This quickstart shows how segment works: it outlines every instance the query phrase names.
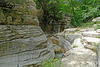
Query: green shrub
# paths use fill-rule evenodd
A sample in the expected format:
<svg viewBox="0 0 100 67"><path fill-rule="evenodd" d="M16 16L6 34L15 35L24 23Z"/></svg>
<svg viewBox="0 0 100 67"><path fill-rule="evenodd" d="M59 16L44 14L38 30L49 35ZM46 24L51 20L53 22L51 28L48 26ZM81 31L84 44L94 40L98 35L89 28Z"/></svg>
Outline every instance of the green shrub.
<svg viewBox="0 0 100 67"><path fill-rule="evenodd" d="M96 37L99 38L100 38L100 36Z"/></svg>
<svg viewBox="0 0 100 67"><path fill-rule="evenodd" d="M0 8L0 18L4 16L3 10Z"/></svg>
<svg viewBox="0 0 100 67"><path fill-rule="evenodd" d="M85 23L81 23L83 24L79 27L83 28L92 27L94 24L94 22L89 22Z"/></svg>
<svg viewBox="0 0 100 67"><path fill-rule="evenodd" d="M95 44L93 50L94 51L96 52L98 44Z"/></svg>
<svg viewBox="0 0 100 67"><path fill-rule="evenodd" d="M46 61L43 61L40 67L61 67L61 63L60 63L59 59L50 59Z"/></svg>
<svg viewBox="0 0 100 67"><path fill-rule="evenodd" d="M70 6L68 6L69 7L67 10L67 12L70 7L70 11L69 12L71 12L72 15L72 18L71 18L71 23L75 27L82 25L82 23L87 23L87 22L90 22L93 18L96 18L96 17L100 16L100 0L82 0L82 1L77 1L77 0L69 0L69 4L68 5L70 5ZM70 5L71 3L72 5ZM72 1L72 2L71 2ZM74 5L73 5L74 4Z"/></svg>
<svg viewBox="0 0 100 67"><path fill-rule="evenodd" d="M100 25L96 25L98 26L95 28L95 30L100 29Z"/></svg>
<svg viewBox="0 0 100 67"><path fill-rule="evenodd" d="M73 45L73 48L79 47L77 45Z"/></svg>

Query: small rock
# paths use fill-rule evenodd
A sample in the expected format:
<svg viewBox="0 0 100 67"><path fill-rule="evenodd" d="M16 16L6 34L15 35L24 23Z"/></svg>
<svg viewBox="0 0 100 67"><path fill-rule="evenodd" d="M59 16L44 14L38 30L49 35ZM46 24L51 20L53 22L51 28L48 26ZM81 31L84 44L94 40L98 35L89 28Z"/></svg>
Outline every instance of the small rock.
<svg viewBox="0 0 100 67"><path fill-rule="evenodd" d="M94 22L100 21L100 17L98 17L92 20Z"/></svg>
<svg viewBox="0 0 100 67"><path fill-rule="evenodd" d="M99 29L95 31L98 33L100 33L100 29Z"/></svg>
<svg viewBox="0 0 100 67"><path fill-rule="evenodd" d="M83 37L82 42L83 40L84 46L84 47L92 50L94 49L94 46L100 42L100 39L98 38L87 37Z"/></svg>
<svg viewBox="0 0 100 67"><path fill-rule="evenodd" d="M79 47L80 46L81 48L82 45L81 38L77 38L79 39L75 39L72 45L75 45Z"/></svg>
<svg viewBox="0 0 100 67"><path fill-rule="evenodd" d="M61 47L55 44L52 44L54 49L55 53L63 53L64 51Z"/></svg>

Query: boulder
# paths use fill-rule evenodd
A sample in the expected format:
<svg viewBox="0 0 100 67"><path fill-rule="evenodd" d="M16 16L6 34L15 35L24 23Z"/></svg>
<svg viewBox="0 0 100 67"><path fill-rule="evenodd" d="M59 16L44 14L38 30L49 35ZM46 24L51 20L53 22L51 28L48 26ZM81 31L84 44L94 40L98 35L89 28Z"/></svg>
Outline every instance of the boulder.
<svg viewBox="0 0 100 67"><path fill-rule="evenodd" d="M74 46L79 47L80 47L84 44L82 44L82 39L80 38L76 38L78 39L75 39L72 45L74 48Z"/></svg>
<svg viewBox="0 0 100 67"><path fill-rule="evenodd" d="M93 50L95 45L99 43L100 41L100 39L98 38L87 37L83 37L82 40L85 48L87 48Z"/></svg>
<svg viewBox="0 0 100 67"><path fill-rule="evenodd" d="M55 52L56 54L59 53L64 53L64 50L59 46L55 44L52 44Z"/></svg>
<svg viewBox="0 0 100 67"><path fill-rule="evenodd" d="M100 29L97 29L96 32L99 33L100 33Z"/></svg>
<svg viewBox="0 0 100 67"><path fill-rule="evenodd" d="M92 20L94 22L100 22L100 17L98 17Z"/></svg>

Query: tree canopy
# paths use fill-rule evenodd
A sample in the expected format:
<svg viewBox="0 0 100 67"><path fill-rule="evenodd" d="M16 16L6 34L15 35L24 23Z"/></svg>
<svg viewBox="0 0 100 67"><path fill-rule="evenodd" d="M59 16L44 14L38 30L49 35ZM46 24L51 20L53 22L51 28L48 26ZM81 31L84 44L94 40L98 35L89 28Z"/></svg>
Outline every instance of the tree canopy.
<svg viewBox="0 0 100 67"><path fill-rule="evenodd" d="M65 14L67 13L66 8L66 2L65 1L67 0L35 0L36 4L37 2L38 7L42 7L42 8L44 11L43 21L47 23L48 23L52 20L58 21L58 20L62 19Z"/></svg>
<svg viewBox="0 0 100 67"><path fill-rule="evenodd" d="M57 21L63 18L65 15L66 14L70 13L72 15L71 18L71 24L76 27L80 25L82 25L82 23L85 23L96 17L100 16L100 0L35 0L36 4L37 2L38 7L42 7L44 11L43 22L44 20L47 24L48 22L49 24L50 20L54 19L53 20Z"/></svg>

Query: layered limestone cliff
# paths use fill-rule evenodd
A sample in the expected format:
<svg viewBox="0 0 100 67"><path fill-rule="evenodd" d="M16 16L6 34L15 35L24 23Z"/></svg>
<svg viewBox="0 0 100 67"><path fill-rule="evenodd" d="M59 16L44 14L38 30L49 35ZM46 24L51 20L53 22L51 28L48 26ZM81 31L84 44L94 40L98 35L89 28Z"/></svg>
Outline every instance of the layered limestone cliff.
<svg viewBox="0 0 100 67"><path fill-rule="evenodd" d="M0 25L0 67L20 67L32 64L39 64L41 61L46 60L49 58L54 58L55 54L54 53L54 49L53 49L44 33L39 26L39 19L38 21L39 12L36 8L36 5L33 0L24 0L27 2L21 5L20 4L16 4L16 6L12 8L10 12L6 14L5 12L3 15L4 16L0 18L0 22L1 24L4 23L4 24L9 24L8 25L4 25ZM14 25L9 25L10 24L12 24ZM26 12L25 10L26 8Z"/></svg>

